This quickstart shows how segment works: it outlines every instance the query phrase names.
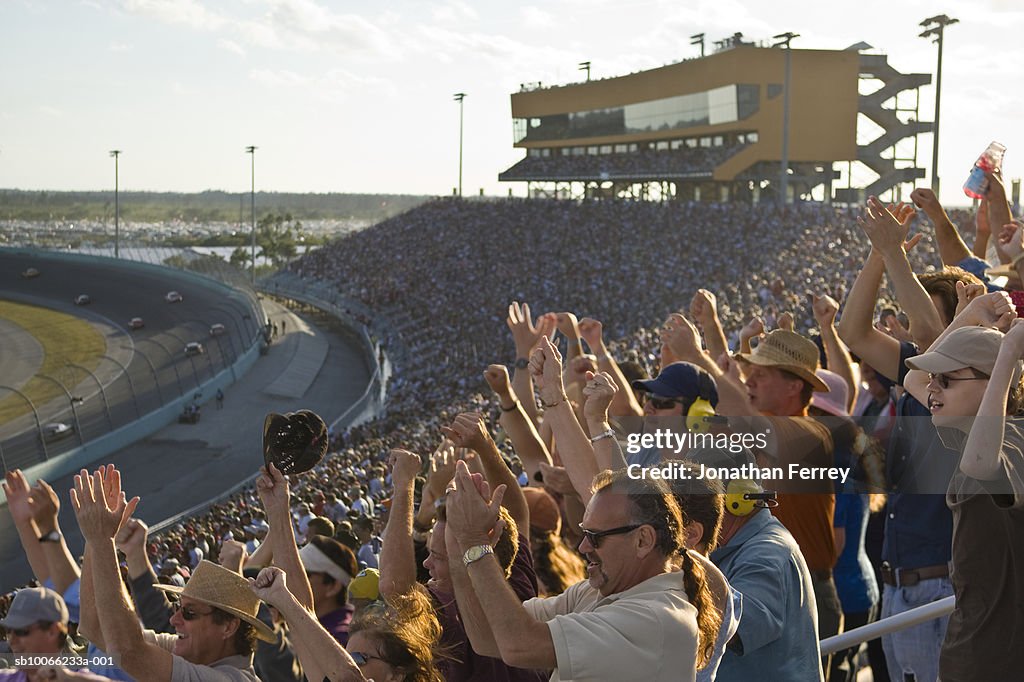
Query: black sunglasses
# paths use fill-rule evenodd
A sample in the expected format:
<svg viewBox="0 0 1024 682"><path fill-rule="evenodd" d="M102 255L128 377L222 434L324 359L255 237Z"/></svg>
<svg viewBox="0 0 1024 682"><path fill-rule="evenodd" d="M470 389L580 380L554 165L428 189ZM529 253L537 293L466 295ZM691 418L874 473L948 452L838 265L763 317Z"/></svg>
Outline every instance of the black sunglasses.
<svg viewBox="0 0 1024 682"><path fill-rule="evenodd" d="M359 652L349 652L350 656L356 665L361 667L367 664L369 660L385 660L379 656L372 655Z"/></svg>
<svg viewBox="0 0 1024 682"><path fill-rule="evenodd" d="M579 524L579 528L585 538L595 549L599 548L601 542L604 537L628 533L640 528L643 524L636 524L600 531L594 531L584 528L582 524Z"/></svg>
<svg viewBox="0 0 1024 682"><path fill-rule="evenodd" d="M986 380L990 379L990 376L982 374L971 368L975 375L971 377L950 377L943 373L929 373L929 379L936 382L942 389L948 389L950 382L959 381Z"/></svg>
<svg viewBox="0 0 1024 682"><path fill-rule="evenodd" d="M668 398L652 395L648 395L646 401L655 409L662 410L673 409L678 404L686 404L685 400L678 398Z"/></svg>
<svg viewBox="0 0 1024 682"><path fill-rule="evenodd" d="M175 602L172 604L173 614L180 612L184 620L188 621L192 621L204 616L212 615L213 611L205 612L206 613L195 610L192 606L182 606L180 602Z"/></svg>

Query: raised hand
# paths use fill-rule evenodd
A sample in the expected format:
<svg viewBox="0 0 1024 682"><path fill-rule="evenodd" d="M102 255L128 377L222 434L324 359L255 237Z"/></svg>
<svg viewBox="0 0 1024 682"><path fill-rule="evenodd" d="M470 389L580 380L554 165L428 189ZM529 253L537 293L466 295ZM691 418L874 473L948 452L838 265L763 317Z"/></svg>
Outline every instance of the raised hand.
<svg viewBox="0 0 1024 682"><path fill-rule="evenodd" d="M787 311L779 314L777 321L777 328L789 331L794 331L795 322L792 313Z"/></svg>
<svg viewBox="0 0 1024 682"><path fill-rule="evenodd" d="M714 293L706 289L698 289L691 300L690 307L690 315L698 326L702 328L713 323L717 315L717 299Z"/></svg>
<svg viewBox="0 0 1024 682"><path fill-rule="evenodd" d="M1002 227L998 236L997 245L998 249L1004 254L1009 262L1012 262L1024 253L1024 230L1020 221L1015 220L1006 224Z"/></svg>
<svg viewBox="0 0 1024 682"><path fill-rule="evenodd" d="M910 194L910 198L914 205L921 209L929 216L944 211L934 192L929 188L915 188Z"/></svg>
<svg viewBox="0 0 1024 682"><path fill-rule="evenodd" d="M587 374L596 372L598 368L596 360L593 355L583 355L572 359L569 366L566 378L567 382L571 384L581 384L585 383Z"/></svg>
<svg viewBox="0 0 1024 682"><path fill-rule="evenodd" d="M812 311L815 319L820 327L824 328L833 324L839 309L839 304L835 299L826 294L820 296L812 293L811 295Z"/></svg>
<svg viewBox="0 0 1024 682"><path fill-rule="evenodd" d="M554 405L566 398L562 375L562 356L558 349L546 338L542 338L537 348L530 354L529 369L534 381L538 386L542 402L548 405Z"/></svg>
<svg viewBox="0 0 1024 682"><path fill-rule="evenodd" d="M577 318L572 312L561 312L556 314L557 329L562 335L571 340L580 338Z"/></svg>
<svg viewBox="0 0 1024 682"><path fill-rule="evenodd" d="M287 575L283 570L275 566L269 566L261 570L255 579L249 577L248 581L253 592L259 599L279 609L289 601L294 599L287 587Z"/></svg>
<svg viewBox="0 0 1024 682"><path fill-rule="evenodd" d="M491 532L497 525L501 503L506 488L504 484L497 485L490 498L485 498L473 480L473 476L464 462L459 462L456 469L454 484L449 486L446 503L447 522L459 544L464 548L479 544L489 544Z"/></svg>
<svg viewBox="0 0 1024 682"><path fill-rule="evenodd" d="M897 216L902 216L903 211L902 206L896 207L896 215L892 212L875 197L871 195L862 216L856 220L870 240L874 249L884 256L905 250L903 245L909 230L909 220L902 224Z"/></svg>
<svg viewBox="0 0 1024 682"><path fill-rule="evenodd" d="M445 436L457 447L469 448L479 452L488 446L488 441L491 441L491 437L484 422L482 415L478 413L460 413L448 428L442 425L441 429Z"/></svg>
<svg viewBox="0 0 1024 682"><path fill-rule="evenodd" d="M278 524L285 522L290 523L290 491L287 479L274 464L270 464L260 468L260 473L256 482L257 492L268 518L272 516L278 520Z"/></svg>
<svg viewBox="0 0 1024 682"><path fill-rule="evenodd" d="M585 401L583 407L584 416L588 421L599 422L607 421L608 415L608 409L618 389L611 376L606 372L597 373L589 372L587 376L587 381L582 391Z"/></svg>
<svg viewBox="0 0 1024 682"><path fill-rule="evenodd" d="M244 544L236 540L226 540L221 545L218 557L218 561L220 565L234 572L241 574L248 553Z"/></svg>
<svg viewBox="0 0 1024 682"><path fill-rule="evenodd" d="M578 326L580 335L586 343L591 352L596 353L604 347L603 340L603 326L601 322L591 317L585 317L579 321Z"/></svg>
<svg viewBox="0 0 1024 682"><path fill-rule="evenodd" d="M115 536L116 547L126 555L145 553L148 534L148 527L142 520L135 518L129 518Z"/></svg>
<svg viewBox="0 0 1024 682"><path fill-rule="evenodd" d="M29 485L24 475L20 469L6 472L3 489L8 501L8 506L15 523L19 525L30 523L33 519L36 511L40 504L38 497L33 495L33 490Z"/></svg>
<svg viewBox="0 0 1024 682"><path fill-rule="evenodd" d="M454 476L457 459L454 447L447 438L434 453L431 459L427 481L427 485L435 500L441 498L444 494L445 488Z"/></svg>
<svg viewBox="0 0 1024 682"><path fill-rule="evenodd" d="M393 484L396 489L404 489L414 484L415 479L422 469L422 461L419 455L410 451L402 449L391 449L389 453L389 464L391 471Z"/></svg>
<svg viewBox="0 0 1024 682"><path fill-rule="evenodd" d="M957 301L954 317L960 313L973 299L985 294L987 290L985 285L980 283L968 285L961 281L957 281L955 285L956 289Z"/></svg>
<svg viewBox="0 0 1024 682"><path fill-rule="evenodd" d="M498 364L492 364L487 367L483 374L485 380L494 393L500 398L511 397L512 390L508 370L504 365Z"/></svg>
<svg viewBox="0 0 1024 682"><path fill-rule="evenodd" d="M681 313L672 313L667 320L661 330L660 337L663 347L668 349L675 360L689 360L702 351L699 333L694 325Z"/></svg>
<svg viewBox="0 0 1024 682"><path fill-rule="evenodd" d="M121 527L130 517L140 500L136 496L127 502L124 493L119 490L119 479L116 487L117 499L113 507L108 503L113 495L112 479L101 469L91 475L84 469L73 478L75 484L71 491L71 502L85 541L96 543L114 538Z"/></svg>
<svg viewBox="0 0 1024 682"><path fill-rule="evenodd" d="M550 321L542 327L534 324L531 315L529 304L525 303L520 304L514 301L509 305L506 323L512 334L518 357L526 357L545 332L545 328L550 326Z"/></svg>
<svg viewBox="0 0 1024 682"><path fill-rule="evenodd" d="M761 316L754 316L743 327L740 332L740 337L741 341L748 341L754 338L762 339L765 335L765 326Z"/></svg>
<svg viewBox="0 0 1024 682"><path fill-rule="evenodd" d="M32 489L32 498L38 503L33 506L33 518L42 534L56 530L58 526L58 516L60 508L60 502L56 493L46 481L40 478Z"/></svg>
<svg viewBox="0 0 1024 682"><path fill-rule="evenodd" d="M552 465L545 462L540 462L539 466L543 481L543 485L555 492L565 495L573 495L577 494L567 470L563 466Z"/></svg>
<svg viewBox="0 0 1024 682"><path fill-rule="evenodd" d="M998 291L978 296L968 303L958 318L966 325L976 325L994 328L1006 332L1017 315L1009 294L1004 291Z"/></svg>

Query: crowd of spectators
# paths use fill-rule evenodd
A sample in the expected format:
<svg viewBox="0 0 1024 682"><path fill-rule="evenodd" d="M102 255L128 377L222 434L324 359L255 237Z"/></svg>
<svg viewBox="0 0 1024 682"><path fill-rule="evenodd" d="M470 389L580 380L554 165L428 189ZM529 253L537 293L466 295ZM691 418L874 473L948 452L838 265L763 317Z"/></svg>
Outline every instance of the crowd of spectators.
<svg viewBox="0 0 1024 682"><path fill-rule="evenodd" d="M714 568L716 532L695 543L683 539L680 523L700 513L688 495L654 486L643 497L663 500L646 512L658 516L656 552L636 560L642 574L622 585L594 584L612 559L595 530L622 516L608 477L592 492L587 477L565 459L582 424L599 464L620 461L604 452L599 429L629 393L622 417L640 413L638 401L654 382L631 392L626 378L656 377L685 354L672 346L693 318L709 352L714 345L693 293L705 291L727 349L751 351L748 341L778 328L818 338L823 359L829 352L830 337L818 302L846 300L876 240L865 226L863 208L806 203L785 207L683 202L515 200L487 202L437 200L307 254L288 266L299 277L333 284L341 295L382 316L407 349L392 381L384 415L333 436L329 454L312 472L287 481L274 470L263 470L260 484L148 538L111 467L80 479L73 502L88 548L112 539L127 558L122 570L142 615L139 591L155 583L184 597L177 610L157 599L166 627L179 631L179 642L147 641L173 652L174 663L153 653L153 665L177 679L253 679L181 672L180 656L199 669L247 654L245 647L196 653L187 626L202 615L189 604L209 604L251 624L276 654L252 642L261 679L298 679L297 662L328 679L353 679L372 657L385 660L404 679L519 679L541 679L541 669L601 677L600 660L568 662L573 646L595 646L570 620L588 610L581 605L682 571L691 605L664 604L681 639L672 656L692 659L691 673L677 671L659 679L713 679L720 660L723 680L740 668L720 632L745 632L728 587L735 557ZM57 545L32 564L37 577L51 588L35 597L58 624L53 640L67 646L67 622L78 622L77 567L54 525L59 502L44 481L30 487L18 471L7 476L6 488L30 561L37 539L56 532ZM519 545L545 552L535 572L530 554L514 550L489 578L435 568L490 533L516 537ZM873 206L869 212L926 235L904 251L916 273L942 270L949 257L928 221L907 208ZM210 601L199 583L249 589L277 610L271 616L246 601ZM547 604L533 602L507 622L464 610L492 604L509 614L511 599L562 593L572 596ZM406 533L418 559L411 572L394 578L395 548ZM783 519L752 524L807 552L800 534ZM815 593L832 578L799 559L793 579ZM550 419L537 420L533 396L521 392L527 361ZM733 153L734 149L650 152L678 170L698 152ZM604 401L604 413L556 415L566 390L580 409ZM545 487L526 487L521 499L506 492L501 514L490 495L507 474L506 491L543 480ZM900 311L899 291L882 289L873 299L878 309ZM812 640L803 661L825 678L831 673ZM105 619L90 624L92 644L117 641ZM950 228L973 233L975 212L950 212ZM553 642L529 627L527 617L560 623ZM250 583L233 583L210 564L249 570ZM878 324L898 339L910 334L898 314ZM566 366L550 341L556 328L569 339ZM870 368L865 367L838 413L847 414ZM498 365L516 366L515 391L503 384ZM435 521L428 502L446 497L452 508ZM407 484L409 497L400 515L388 514ZM712 372L724 396L731 369ZM534 320L527 309L511 301L528 301L534 310L553 311ZM578 389L552 389L563 372ZM386 624L389 618L416 636L403 638ZM586 554L586 568L564 547L566 543ZM52 596L62 594L71 609L61 613ZM572 581L587 574L594 595ZM94 575L81 568L82 594ZM462 640L452 641L453 623L460 623ZM765 413L755 402L739 414ZM116 679L129 679L123 671L100 670ZM294 643L305 636L323 649ZM580 620L598 628L612 626L609 622ZM466 567L482 559L466 551ZM580 496L587 510L568 508ZM2 626L24 631L13 619ZM516 329L532 339L524 347ZM429 582L429 593L412 583ZM81 600L98 600L98 589Z"/></svg>

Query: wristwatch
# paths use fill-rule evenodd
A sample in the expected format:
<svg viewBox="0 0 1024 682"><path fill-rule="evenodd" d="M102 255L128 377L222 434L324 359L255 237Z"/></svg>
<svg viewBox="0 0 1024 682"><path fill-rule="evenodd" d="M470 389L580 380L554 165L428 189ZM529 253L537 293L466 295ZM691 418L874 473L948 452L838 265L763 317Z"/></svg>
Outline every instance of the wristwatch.
<svg viewBox="0 0 1024 682"><path fill-rule="evenodd" d="M513 366L518 369L526 369L529 364L528 358L522 357L517 358Z"/></svg>
<svg viewBox="0 0 1024 682"><path fill-rule="evenodd" d="M38 539L40 543L48 542L52 542L56 543L61 541L61 536L59 532L55 530L53 530L39 537Z"/></svg>
<svg viewBox="0 0 1024 682"><path fill-rule="evenodd" d="M465 565L467 566L489 554L493 554L494 552L492 547L488 544L483 544L481 545L474 546L465 551L463 559Z"/></svg>

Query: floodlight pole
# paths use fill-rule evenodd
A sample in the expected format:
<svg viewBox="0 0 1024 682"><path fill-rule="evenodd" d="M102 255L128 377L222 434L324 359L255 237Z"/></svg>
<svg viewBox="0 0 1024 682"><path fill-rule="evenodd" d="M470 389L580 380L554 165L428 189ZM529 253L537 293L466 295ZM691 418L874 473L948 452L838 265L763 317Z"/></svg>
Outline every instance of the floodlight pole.
<svg viewBox="0 0 1024 682"><path fill-rule="evenodd" d="M578 64L580 70L586 72L586 80L588 83L591 79L590 74L591 76L590 66L591 68L591 61L585 61Z"/></svg>
<svg viewBox="0 0 1024 682"><path fill-rule="evenodd" d="M258 147L250 145L246 147L246 153L251 154L251 281L254 288L256 283L255 268L256 228L255 217L255 196L254 167L255 151Z"/></svg>
<svg viewBox="0 0 1024 682"><path fill-rule="evenodd" d="M463 195L462 177L463 173L463 102L466 93L459 93L454 94L454 101L458 102L460 106L459 144L459 163L458 186L458 195L461 199Z"/></svg>
<svg viewBox="0 0 1024 682"><path fill-rule="evenodd" d="M115 159L115 258L119 258L119 156L122 150L110 150L109 155Z"/></svg>
<svg viewBox="0 0 1024 682"><path fill-rule="evenodd" d="M788 176L789 154L789 120L790 98L791 60L790 43L792 39L799 37L799 35L791 32L775 35L774 39L778 41L774 47L783 47L785 51L785 61L783 91L783 121L782 144L780 169L779 206L785 206L788 202Z"/></svg>
<svg viewBox="0 0 1024 682"><path fill-rule="evenodd" d="M938 197L940 181L938 171L939 132L942 71L943 39L945 26L956 24L959 20L943 14L928 18L919 24L927 29L919 35L924 38L935 37L938 48L935 100L935 107L933 141L932 176L932 190Z"/></svg>
<svg viewBox="0 0 1024 682"><path fill-rule="evenodd" d="M691 36L690 35L691 45L700 45L700 56L703 58L705 55L705 33L699 33Z"/></svg>

